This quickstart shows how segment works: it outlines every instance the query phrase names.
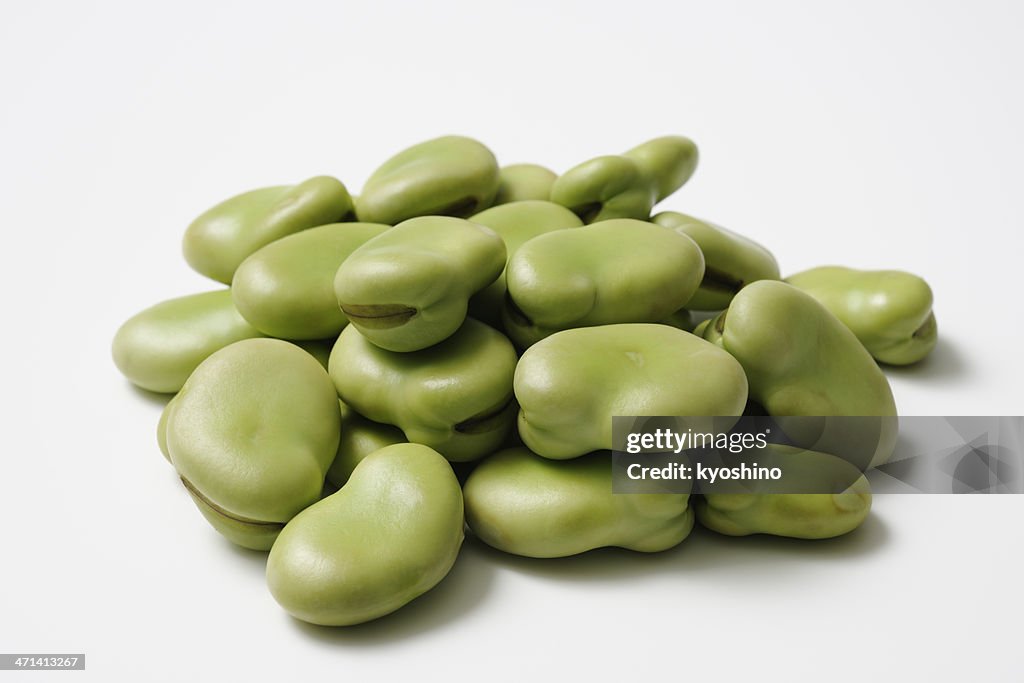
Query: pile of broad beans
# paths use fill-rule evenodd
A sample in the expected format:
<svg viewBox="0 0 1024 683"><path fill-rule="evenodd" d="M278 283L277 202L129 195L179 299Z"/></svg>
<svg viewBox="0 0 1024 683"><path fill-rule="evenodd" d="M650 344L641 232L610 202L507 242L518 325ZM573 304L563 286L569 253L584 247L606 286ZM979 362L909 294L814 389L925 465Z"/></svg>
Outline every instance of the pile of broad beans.
<svg viewBox="0 0 1024 683"><path fill-rule="evenodd" d="M113 338L113 359L128 380L149 391L173 394L157 427L159 447L206 520L233 544L268 552L267 581L274 598L294 617L317 624L354 625L390 613L437 585L454 565L467 528L483 542L511 554L556 558L610 545L651 553L682 543L697 522L720 533L826 538L849 532L866 519L872 496L863 475L842 492L801 494L612 494L612 415L738 416L754 408L773 416L896 416L894 398L879 364L909 364L923 359L937 342L931 292L924 280L907 272L824 266L782 278L775 256L759 243L705 220L653 207L687 182L697 166L697 147L685 136L655 138L623 153L598 156L560 174L535 164L499 165L489 148L472 139L449 135L396 153L373 173L356 197L336 178L324 176L235 195L203 213L184 231L184 257L196 271L228 287L162 302L128 319ZM829 464L836 456L770 445L779 460ZM896 437L882 438L871 464L886 462Z"/></svg>

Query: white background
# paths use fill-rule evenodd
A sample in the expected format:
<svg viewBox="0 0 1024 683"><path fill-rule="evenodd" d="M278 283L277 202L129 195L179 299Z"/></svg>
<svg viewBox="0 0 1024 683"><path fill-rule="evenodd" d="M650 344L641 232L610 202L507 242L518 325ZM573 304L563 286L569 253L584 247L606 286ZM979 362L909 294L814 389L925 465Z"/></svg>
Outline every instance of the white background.
<svg viewBox="0 0 1024 683"><path fill-rule="evenodd" d="M0 652L87 652L86 673L32 674L30 680L285 680L588 680L662 678L670 680L1020 680L1024 561L1024 497L878 496L870 522L850 537L819 543L695 534L675 550L653 557L611 550L562 561L526 561L468 544L452 574L436 590L396 614L364 627L336 631L307 627L285 616L264 587L262 555L234 549L207 526L158 452L153 435L162 402L129 387L108 359L110 338L124 318L159 300L212 287L180 258L181 231L194 216L229 194L324 173L340 176L354 192L380 161L411 143L449 132L476 136L507 163L533 160L560 171L597 154L616 153L658 134L683 133L699 142L702 163L691 183L663 204L743 231L773 249L786 273L825 263L906 269L924 275L934 287L941 340L933 358L918 367L889 373L902 414L1022 414L1021 236L1024 177L1022 5L1013 2L683 3L632 1L612 3L165 3L4 2L0 11L0 129L2 352L0 511Z"/></svg>

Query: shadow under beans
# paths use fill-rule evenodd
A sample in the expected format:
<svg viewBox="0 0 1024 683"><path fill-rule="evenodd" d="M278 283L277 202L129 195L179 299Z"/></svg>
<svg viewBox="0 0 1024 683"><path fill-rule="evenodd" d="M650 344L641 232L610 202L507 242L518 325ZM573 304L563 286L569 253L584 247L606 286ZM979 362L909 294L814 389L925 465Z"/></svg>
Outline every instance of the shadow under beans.
<svg viewBox="0 0 1024 683"><path fill-rule="evenodd" d="M891 365L882 363L878 364L885 374L894 377L904 378L914 381L921 380L938 384L962 377L968 373L969 366L965 357L956 344L947 339L940 339L931 353L922 360L916 363L908 365Z"/></svg>
<svg viewBox="0 0 1024 683"><path fill-rule="evenodd" d="M805 565L810 560L844 564L854 558L877 552L889 543L890 533L885 521L878 515L869 515L862 525L849 533L835 538L814 540L790 538L761 534L739 537L726 536L698 526L693 533L693 551L680 559L679 568L685 571L720 570L727 567L747 566L766 567L789 565Z"/></svg>
<svg viewBox="0 0 1024 683"><path fill-rule="evenodd" d="M884 522L876 515L871 515L858 529L837 538L816 540L794 539L761 534L742 537L725 536L696 525L689 537L676 547L659 553L641 553L620 548L600 548L575 556L547 559L522 557L505 553L487 546L475 539L489 560L512 569L547 578L569 581L615 582L647 576L669 574L682 577L708 571L718 573L725 571L768 571L781 568L789 570L808 565L809 560L843 563L854 557L876 552L888 542L889 532Z"/></svg>
<svg viewBox="0 0 1024 683"><path fill-rule="evenodd" d="M801 580L799 569L808 567L809 558L842 564L852 558L875 552L888 542L888 528L878 516L870 516L859 529L838 538L814 541L759 535L738 538L721 535L698 526L679 546L660 553L640 553L619 548L601 548L576 556L546 559L519 557L491 548L472 535L467 536L459 557L450 573L438 586L395 612L365 624L341 627L319 626L286 616L293 627L314 640L333 646L384 646L430 632L467 614L482 605L494 579L496 568L502 567L548 579L575 582L619 582L655 575L669 575L687 579L708 571L718 574L728 571L761 575L770 573L774 580ZM267 554L235 548L233 552L246 562L263 567Z"/></svg>
<svg viewBox="0 0 1024 683"><path fill-rule="evenodd" d="M128 386L134 395L153 405L164 407L173 398L174 394L153 392L139 387L128 382Z"/></svg>
<svg viewBox="0 0 1024 683"><path fill-rule="evenodd" d="M328 644L341 646L350 645L361 647L384 645L414 637L432 631L469 613L482 603L493 581L494 565L468 536L450 573L434 588L391 614L360 625L335 627L314 625L289 617L293 626L309 637Z"/></svg>

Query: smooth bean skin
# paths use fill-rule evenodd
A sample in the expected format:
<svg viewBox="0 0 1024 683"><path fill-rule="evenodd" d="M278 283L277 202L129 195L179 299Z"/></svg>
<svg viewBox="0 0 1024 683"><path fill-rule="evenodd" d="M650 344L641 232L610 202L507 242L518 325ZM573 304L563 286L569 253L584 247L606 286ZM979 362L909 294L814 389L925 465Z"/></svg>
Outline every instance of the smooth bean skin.
<svg viewBox="0 0 1024 683"><path fill-rule="evenodd" d="M337 452L340 424L337 396L329 376L312 356L289 342L271 339L253 339L237 342L211 355L193 373L173 401L166 420L166 445L171 461L192 498L211 525L232 542L251 549L268 550L286 521L319 499L327 471Z"/></svg>
<svg viewBox="0 0 1024 683"><path fill-rule="evenodd" d="M505 266L506 248L502 238L489 228L458 218L431 216L410 219L368 241L352 253L341 265L334 280L334 290L338 303L350 322L371 342L389 351L408 352L421 350L442 341L459 329L466 317L470 297L496 280Z"/></svg>
<svg viewBox="0 0 1024 683"><path fill-rule="evenodd" d="M683 186L692 176L697 166L699 155L697 145L688 138L681 136L663 136L643 143L624 153L624 156L636 162L645 176L653 180L656 188L655 203L667 197Z"/></svg>
<svg viewBox="0 0 1024 683"><path fill-rule="evenodd" d="M548 168L535 164L524 163L504 166L499 169L499 184L496 196L494 200L494 206L515 202L531 200L548 200L550 195L551 187L558 176Z"/></svg>
<svg viewBox="0 0 1024 683"><path fill-rule="evenodd" d="M276 240L312 227L353 219L353 202L345 186L332 176L316 176L294 186L280 186L258 189L235 196L213 207L194 220L186 229L183 245L185 259L194 270L219 282L230 284L236 269L252 253Z"/></svg>
<svg viewBox="0 0 1024 683"><path fill-rule="evenodd" d="M824 539L846 534L862 524L870 510L872 498L868 481L853 465L831 455L779 445L769 444L766 449L752 450L750 458L763 465L779 466L787 479L801 475L824 483L832 475L835 481L842 482L842 490L834 493L727 493L705 494L695 499L696 517L702 525L719 533L734 536L765 534L805 539ZM745 482L748 487L758 482Z"/></svg>
<svg viewBox="0 0 1024 683"><path fill-rule="evenodd" d="M506 247L506 263L522 245L536 236L561 229L579 227L583 225L577 216L563 206L548 201L528 200L504 204L493 207L471 217L471 221L494 230L502 239ZM469 304L469 311L472 316L500 329L506 289L506 274L504 269L496 280L472 297Z"/></svg>
<svg viewBox="0 0 1024 683"><path fill-rule="evenodd" d="M879 416L885 418L879 421L867 465L876 466L887 461L893 451L898 429L895 402L888 382L874 360L849 329L811 296L786 283L764 280L749 284L735 296L729 308L710 322L704 330L704 338L721 346L740 362L749 381L751 398L760 404L773 416ZM818 447L827 452L836 452L828 448Z"/></svg>
<svg viewBox="0 0 1024 683"><path fill-rule="evenodd" d="M732 298L743 286L758 280L780 280L779 267L773 255L761 245L747 238L719 226L673 211L666 211L653 216L651 221L686 235L693 239L701 249L705 260L705 272L700 286L687 306L691 309L709 311L727 308Z"/></svg>
<svg viewBox="0 0 1024 683"><path fill-rule="evenodd" d="M849 328L876 360L893 365L904 365L918 362L928 355L937 343L937 326L932 308L933 298L931 289L923 279L906 271L886 270L861 270L837 266L822 266L786 277L786 282L811 295Z"/></svg>
<svg viewBox="0 0 1024 683"><path fill-rule="evenodd" d="M503 334L469 317L458 332L439 344L417 352L398 354L373 345L355 326L349 326L341 333L331 355L329 368L340 398L360 414L373 421L399 427L409 441L430 446L452 461L470 461L494 451L501 445L514 424L516 407L512 401L512 382L517 360L514 348Z"/></svg>
<svg viewBox="0 0 1024 683"><path fill-rule="evenodd" d="M393 225L413 217L431 215L465 217L491 206L498 189L499 169L493 153L478 141L463 136L444 136L415 145L391 157L370 176L356 202L356 211L360 221Z"/></svg>
<svg viewBox="0 0 1024 683"><path fill-rule="evenodd" d="M393 426L374 422L360 415L344 402L339 400L341 416L341 433L336 456L327 473L326 479L337 488L341 488L348 480L357 465L368 456L384 447L407 441L402 431Z"/></svg>
<svg viewBox="0 0 1024 683"><path fill-rule="evenodd" d="M233 303L230 289L224 289L166 300L137 314L124 323L115 334L112 345L112 354L115 364L123 375L134 384L146 390L162 393L174 393L181 389L188 377L203 360L216 351L239 340L263 336L260 332L250 325L239 313Z"/></svg>
<svg viewBox="0 0 1024 683"><path fill-rule="evenodd" d="M318 625L354 625L389 614L436 586L452 568L463 540L464 517L462 493L449 463L431 448L417 444L396 444L380 449L361 461L344 487L298 514L282 531L268 558L266 576L272 596L292 617Z"/></svg>
<svg viewBox="0 0 1024 683"><path fill-rule="evenodd" d="M659 552L678 545L690 532L694 524L693 510L688 504L689 494L613 494L611 456L610 452L596 452L569 461L553 461L538 456L525 448L511 448L499 452L482 461L470 475L464 487L467 524L484 543L505 552L535 558L565 557L608 545L643 552Z"/></svg>
<svg viewBox="0 0 1024 683"><path fill-rule="evenodd" d="M503 313L503 325L514 342L523 348L557 331L571 328L619 323L657 322L686 305L700 284L704 269L704 260L699 248L689 237L650 223L629 219L614 219L571 230L556 231L538 236L522 245L509 260L506 272L508 292Z"/></svg>
<svg viewBox="0 0 1024 683"><path fill-rule="evenodd" d="M605 155L583 162L558 177L552 186L550 196L552 201L572 210L586 224L627 217L646 221L656 200L657 188L653 181L645 175L636 161L625 156Z"/></svg>
<svg viewBox="0 0 1024 683"><path fill-rule="evenodd" d="M247 321L266 335L291 340L314 340L337 336L348 321L344 313L340 310L334 290L334 278L343 261L364 243L391 228L387 225L352 222L330 224L308 229L272 242L249 256L237 269L232 284L232 296L238 310Z"/></svg>
<svg viewBox="0 0 1024 683"><path fill-rule="evenodd" d="M555 459L574 458L592 451L612 448L612 416L741 416L747 399L747 380L739 363L726 352L686 332L661 324L617 324L560 331L530 347L522 356L515 371L514 390L520 409L517 428L525 445L543 457Z"/></svg>

